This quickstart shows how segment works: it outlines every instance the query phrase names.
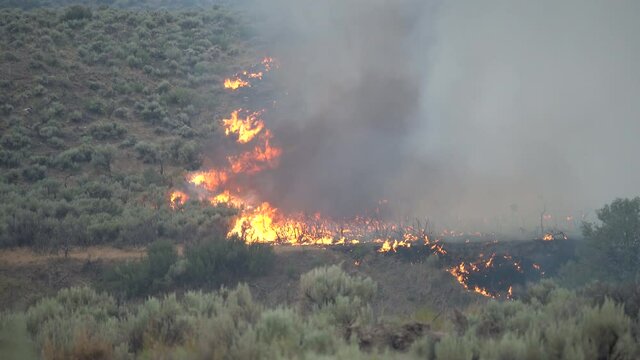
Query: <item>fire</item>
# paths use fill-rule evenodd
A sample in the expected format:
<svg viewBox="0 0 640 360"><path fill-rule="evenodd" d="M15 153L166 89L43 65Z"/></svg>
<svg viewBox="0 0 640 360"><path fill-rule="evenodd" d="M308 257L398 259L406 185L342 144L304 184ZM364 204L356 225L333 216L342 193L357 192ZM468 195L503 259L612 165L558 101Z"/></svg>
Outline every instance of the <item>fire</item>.
<svg viewBox="0 0 640 360"><path fill-rule="evenodd" d="M242 154L234 156L230 156L227 158L230 164L231 170L232 172L237 174L239 173L254 174L266 169L274 167L277 165L277 161L283 151L280 148L271 146L267 137L266 137L262 146L258 145L251 151L242 153Z"/></svg>
<svg viewBox="0 0 640 360"><path fill-rule="evenodd" d="M237 236L249 243L272 243L298 245L334 245L347 242L352 243L357 243L357 240L348 240L344 238L338 238L323 224L313 224L301 215L297 216L285 216L277 209L273 207L268 202L264 202L255 207L248 206L235 221L234 225L228 233L228 236Z"/></svg>
<svg viewBox="0 0 640 360"><path fill-rule="evenodd" d="M263 121L259 117L262 112L256 112L248 114L243 120L239 116L241 109L239 109L232 112L230 118L222 120L226 136L230 136L232 134L237 135L237 142L243 144L250 142L253 138L261 132L265 126Z"/></svg>
<svg viewBox="0 0 640 360"><path fill-rule="evenodd" d="M185 204L189 198L189 196L185 193L181 191L175 190L177 191L173 191L170 195L170 205L172 209L176 209L179 208Z"/></svg>
<svg viewBox="0 0 640 360"><path fill-rule="evenodd" d="M228 181L228 175L226 171L220 171L213 169L212 170L201 172L196 172L188 176L187 179L188 182L197 186L202 187L208 190L212 191L224 184Z"/></svg>
<svg viewBox="0 0 640 360"><path fill-rule="evenodd" d="M256 208L243 213L235 222L233 228L229 231L228 236L236 235L243 239L248 243L265 242L275 242L278 238L278 234L273 225L274 219L277 215L277 210L271 207L269 203L265 202Z"/></svg>
<svg viewBox="0 0 640 360"><path fill-rule="evenodd" d="M220 205L225 205L237 208L241 208L245 206L246 202L238 196L231 194L229 190L225 190L225 191L209 199L210 203L215 206Z"/></svg>
<svg viewBox="0 0 640 360"><path fill-rule="evenodd" d="M244 87L250 86L250 83L239 78L231 79L232 78L227 78L226 80L225 78L223 85L225 89L237 90L238 89Z"/></svg>
<svg viewBox="0 0 640 360"><path fill-rule="evenodd" d="M494 298L494 296L490 294L488 290L477 286L475 286L473 290L475 292L486 297Z"/></svg>
<svg viewBox="0 0 640 360"><path fill-rule="evenodd" d="M554 236L552 234L548 233L544 235L542 239L544 241L552 241L554 240Z"/></svg>
<svg viewBox="0 0 640 360"><path fill-rule="evenodd" d="M262 80L265 73L271 71L273 67L277 67L273 58L269 57L264 57L260 63L254 66L249 70L245 70L236 74L233 78L226 78L223 83L223 88L231 90L236 90L240 88L247 87L251 87L251 82L250 84L249 79L253 79Z"/></svg>
<svg viewBox="0 0 640 360"><path fill-rule="evenodd" d="M498 256L494 253L487 259L481 254L476 262L463 262L450 268L448 272L466 289L487 297L495 298L500 297L511 299L513 295L513 286L510 284L505 284L503 279L496 284L492 282L487 282L491 277L508 271L513 274L519 274L521 281L525 275L521 261L519 260L514 261L513 257L507 254ZM484 284L491 284L492 291L482 285ZM539 271L539 265L533 263L533 268Z"/></svg>
<svg viewBox="0 0 640 360"><path fill-rule="evenodd" d="M403 240L401 241L393 240L393 242L388 241L390 240L385 240L382 246L381 247L378 251L379 253L383 253L391 251L396 252L398 248L403 247L407 247L407 248L411 247L411 243L407 241Z"/></svg>

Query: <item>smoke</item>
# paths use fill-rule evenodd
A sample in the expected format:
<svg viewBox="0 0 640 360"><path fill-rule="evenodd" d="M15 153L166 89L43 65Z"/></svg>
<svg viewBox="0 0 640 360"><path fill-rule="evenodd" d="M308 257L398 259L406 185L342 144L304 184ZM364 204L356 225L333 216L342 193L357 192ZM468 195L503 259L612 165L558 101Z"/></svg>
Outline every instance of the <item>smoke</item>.
<svg viewBox="0 0 640 360"><path fill-rule="evenodd" d="M289 210L319 211L336 216L350 216L375 207L380 199L388 199L396 216L426 217L446 225L480 227L517 227L534 225L543 209L555 216L578 215L618 197L640 194L640 168L637 164L640 128L640 42L640 2L556 1L516 2L503 0L449 2L361 0L300 1L281 0L253 3L248 8L254 13L267 48L282 62L276 80L285 91L267 119L284 151L279 167L261 185L271 201Z"/></svg>

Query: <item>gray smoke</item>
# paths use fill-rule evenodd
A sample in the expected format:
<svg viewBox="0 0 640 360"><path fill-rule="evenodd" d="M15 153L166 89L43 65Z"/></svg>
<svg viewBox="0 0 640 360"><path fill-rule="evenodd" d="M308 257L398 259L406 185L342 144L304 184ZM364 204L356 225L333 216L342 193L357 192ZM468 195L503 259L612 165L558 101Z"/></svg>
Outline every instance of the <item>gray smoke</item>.
<svg viewBox="0 0 640 360"><path fill-rule="evenodd" d="M413 0L338 0L318 1L276 0L250 4L267 47L282 63L276 79L286 92L268 118L278 142L285 150L280 165L262 185L271 201L289 210L321 211L336 216L350 216L375 207L380 199L388 199L396 216L427 217L443 225L492 228L534 226L543 208L557 218L580 214L618 197L640 195L640 166L638 162L640 126L640 3L636 1L555 1L515 2L506 0L441 2Z"/></svg>

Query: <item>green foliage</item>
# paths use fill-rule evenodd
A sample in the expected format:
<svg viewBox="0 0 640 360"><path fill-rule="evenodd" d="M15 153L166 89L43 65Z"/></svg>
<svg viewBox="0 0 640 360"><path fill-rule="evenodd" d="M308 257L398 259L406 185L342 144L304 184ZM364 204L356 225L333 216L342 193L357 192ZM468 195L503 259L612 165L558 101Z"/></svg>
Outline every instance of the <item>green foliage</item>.
<svg viewBox="0 0 640 360"><path fill-rule="evenodd" d="M436 344L435 349L435 353L436 359L449 360L469 360L473 359L473 353L471 347L466 339L462 339L453 337L446 337Z"/></svg>
<svg viewBox="0 0 640 360"><path fill-rule="evenodd" d="M634 282L640 278L640 196L632 199L617 199L597 211L599 223L583 223L583 234L585 238L585 243L579 251L579 256L576 262L569 263L562 271L564 281L569 284L576 284L581 285L589 281L598 280L622 282Z"/></svg>
<svg viewBox="0 0 640 360"><path fill-rule="evenodd" d="M109 123L101 123L92 125L89 129L89 132L93 138L97 140L118 139L123 137L127 132L126 128L114 122Z"/></svg>
<svg viewBox="0 0 640 360"><path fill-rule="evenodd" d="M198 244L189 247L185 250L186 260L186 268L183 277L186 282L205 284L220 284L234 278L245 276L253 276L267 273L272 267L274 263L273 249L267 245L255 244L246 245L241 239L234 237L227 239L220 237L215 237L203 241Z"/></svg>
<svg viewBox="0 0 640 360"><path fill-rule="evenodd" d="M38 359L37 355L34 349L34 345L27 332L25 316L22 314L0 314L0 355L8 359Z"/></svg>
<svg viewBox="0 0 640 360"><path fill-rule="evenodd" d="M177 260L177 254L173 244L168 241L157 241L148 247L147 252L147 256L141 261L127 263L116 267L105 276L105 285L107 289L129 297L146 295L150 292L157 291L167 286L169 280L165 278L170 268Z"/></svg>
<svg viewBox="0 0 640 360"><path fill-rule="evenodd" d="M45 178L46 176L46 169L48 169L44 166L38 165L34 165L27 167L22 170L22 174L25 180L31 182L33 182L41 180Z"/></svg>
<svg viewBox="0 0 640 360"><path fill-rule="evenodd" d="M91 19L92 15L91 9L80 5L76 5L70 7L66 9L61 18L64 21Z"/></svg>
<svg viewBox="0 0 640 360"><path fill-rule="evenodd" d="M11 69L0 82L0 129L0 167L3 171L0 180L7 189L0 204L0 246L27 245L55 251L75 246L109 243L128 245L146 244L161 237L191 241L203 230L223 221L234 213L194 203L178 212L169 210L167 202L168 187L184 180L184 169L194 170L202 164L201 143L211 131L211 115L228 112L215 99L212 83L228 72L232 64L248 61L241 56L251 56L244 48L246 33L241 22L224 8L199 0L189 5L208 5L196 11L184 9L184 4L162 0L91 0L78 7L75 1L26 0L3 2L0 6L0 65ZM234 50L217 48L215 39L220 37L236 44ZM163 10L139 11L138 7L151 8L163 4ZM61 185L55 189L48 187L49 179ZM100 181L104 187L87 184Z"/></svg>
<svg viewBox="0 0 640 360"><path fill-rule="evenodd" d="M301 305L304 311L310 311L314 309L319 309L336 303L339 298L359 298L368 303L372 299L376 291L377 285L369 278L354 277L347 275L339 266L334 266L318 268L301 276L299 289Z"/></svg>
<svg viewBox="0 0 640 360"><path fill-rule="evenodd" d="M601 223L599 225L588 223L584 225L583 233L588 244L586 255L588 261L592 264L599 264L595 268L601 269L600 275L606 278L611 278L617 280L635 280L640 270L640 196L633 199L618 199L600 209L596 214Z"/></svg>
<svg viewBox="0 0 640 360"><path fill-rule="evenodd" d="M149 267L148 269L149 275L152 279L157 279L166 275L170 268L177 260L177 254L173 244L168 241L157 241L149 246L147 252Z"/></svg>

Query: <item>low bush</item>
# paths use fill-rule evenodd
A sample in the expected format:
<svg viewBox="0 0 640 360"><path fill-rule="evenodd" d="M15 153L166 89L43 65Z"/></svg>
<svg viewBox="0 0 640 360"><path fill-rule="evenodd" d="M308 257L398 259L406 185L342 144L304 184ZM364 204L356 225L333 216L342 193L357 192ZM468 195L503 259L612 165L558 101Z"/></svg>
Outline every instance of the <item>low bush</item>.
<svg viewBox="0 0 640 360"><path fill-rule="evenodd" d="M114 122L109 123L101 123L92 125L89 129L89 132L93 138L97 140L118 139L122 138L126 134L127 130L126 128Z"/></svg>
<svg viewBox="0 0 640 360"><path fill-rule="evenodd" d="M236 237L225 239L221 237L215 237L203 241L198 244L189 247L185 250L186 260L186 269L183 277L185 281L198 284L211 284L218 285L239 277L250 276L267 273L273 265L274 259L272 248L266 245L256 244L248 245Z"/></svg>

